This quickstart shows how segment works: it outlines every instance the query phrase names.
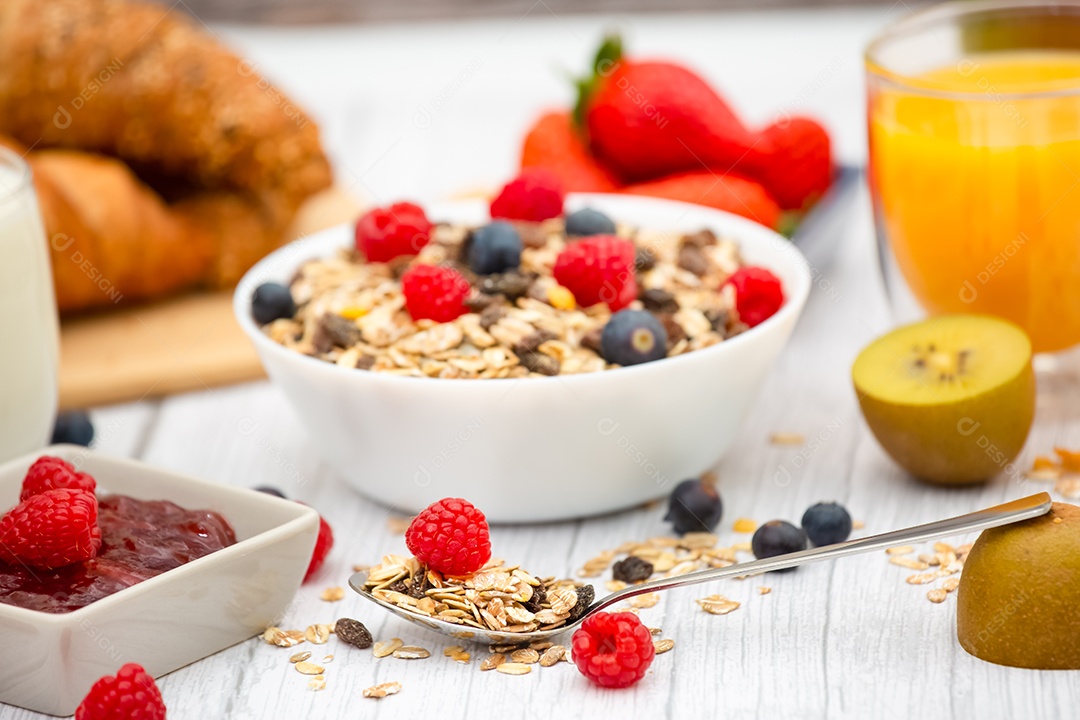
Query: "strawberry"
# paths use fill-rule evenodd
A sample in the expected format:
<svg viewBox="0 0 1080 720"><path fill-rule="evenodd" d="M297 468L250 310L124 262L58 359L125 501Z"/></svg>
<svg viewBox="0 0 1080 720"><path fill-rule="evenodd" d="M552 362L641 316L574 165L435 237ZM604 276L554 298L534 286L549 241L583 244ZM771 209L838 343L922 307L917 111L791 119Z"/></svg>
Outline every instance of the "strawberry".
<svg viewBox="0 0 1080 720"><path fill-rule="evenodd" d="M559 179L564 190L568 192L613 192L617 186L617 180L610 170L606 169L591 155L579 131L575 126L569 112L554 111L543 114L530 128L524 140L521 155L521 168L539 167L548 170Z"/></svg>
<svg viewBox="0 0 1080 720"><path fill-rule="evenodd" d="M752 152L755 177L761 181L784 210L802 210L807 208L827 190L832 181L833 171L830 139L826 130L814 120L803 117L791 117L770 125L760 133L760 140Z"/></svg>
<svg viewBox="0 0 1080 720"><path fill-rule="evenodd" d="M79 489L50 489L35 495L17 505L0 518L0 561L10 564L20 564L46 569L58 568L95 557L101 545L100 529L97 522L98 504L94 495Z"/></svg>
<svg viewBox="0 0 1080 720"><path fill-rule="evenodd" d="M701 78L689 69L671 62L627 60L623 57L619 38L613 37L605 40L594 62L594 76L579 82L579 97L576 115L587 129L592 152L626 181L639 181L684 171L710 169L726 172L737 167L745 173L746 158L756 139L755 135L746 129L729 105Z"/></svg>
<svg viewBox="0 0 1080 720"><path fill-rule="evenodd" d="M780 208L761 184L735 175L715 175L709 172L696 172L672 175L658 180L625 187L621 192L681 201L703 205L730 212L756 221L775 230L780 222Z"/></svg>

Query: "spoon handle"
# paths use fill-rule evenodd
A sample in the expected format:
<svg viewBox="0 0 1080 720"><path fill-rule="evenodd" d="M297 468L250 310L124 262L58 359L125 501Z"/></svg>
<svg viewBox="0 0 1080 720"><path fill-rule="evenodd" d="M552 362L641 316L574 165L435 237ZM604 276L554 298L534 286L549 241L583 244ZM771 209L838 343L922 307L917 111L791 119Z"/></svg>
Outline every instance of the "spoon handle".
<svg viewBox="0 0 1080 720"><path fill-rule="evenodd" d="M812 562L836 558L953 535L995 527L1043 515L1050 510L1052 502L1050 495L1044 492L978 511L926 524L835 544L729 566L721 568L709 569L635 585L602 598L590 608L590 612L600 610L620 601L637 595L737 576L744 576L785 569Z"/></svg>

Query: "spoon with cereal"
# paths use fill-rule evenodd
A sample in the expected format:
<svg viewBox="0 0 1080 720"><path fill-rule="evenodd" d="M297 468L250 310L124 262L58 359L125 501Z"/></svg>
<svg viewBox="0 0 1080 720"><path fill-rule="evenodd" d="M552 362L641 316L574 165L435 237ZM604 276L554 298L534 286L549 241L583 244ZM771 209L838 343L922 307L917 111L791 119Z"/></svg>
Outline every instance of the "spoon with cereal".
<svg viewBox="0 0 1080 720"><path fill-rule="evenodd" d="M408 621L459 640L493 644L523 643L544 640L578 627L588 616L631 598L653 592L734 577L747 576L794 567L811 562L837 558L991 528L1043 515L1051 509L1051 497L1044 492L974 512L922 525L764 559L689 572L629 586L594 601L593 586L552 578L540 578L495 559L473 574L459 577L445 576L425 569L416 558L390 555L374 568L353 574L348 583L361 596Z"/></svg>

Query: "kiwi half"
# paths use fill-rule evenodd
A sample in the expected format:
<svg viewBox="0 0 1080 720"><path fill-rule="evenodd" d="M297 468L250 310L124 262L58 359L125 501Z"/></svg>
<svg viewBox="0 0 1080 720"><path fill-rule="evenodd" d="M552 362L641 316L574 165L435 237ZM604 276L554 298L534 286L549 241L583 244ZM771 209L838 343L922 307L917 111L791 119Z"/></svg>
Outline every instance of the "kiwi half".
<svg viewBox="0 0 1080 720"><path fill-rule="evenodd" d="M984 660L1008 666L1039 669L1080 669L1080 614L1076 610L1080 602L1080 507L1055 502L1050 513L1037 518L984 531L979 537L965 561L957 596L957 633L960 644L971 654Z"/></svg>
<svg viewBox="0 0 1080 720"><path fill-rule="evenodd" d="M859 354L851 372L861 408L871 430L888 455L915 476L933 483L953 484L981 482L1006 469L1022 449L1033 421L1035 406L1035 378L1031 363L1031 341L1019 327L998 318L976 315L948 315L901 327L874 341Z"/></svg>

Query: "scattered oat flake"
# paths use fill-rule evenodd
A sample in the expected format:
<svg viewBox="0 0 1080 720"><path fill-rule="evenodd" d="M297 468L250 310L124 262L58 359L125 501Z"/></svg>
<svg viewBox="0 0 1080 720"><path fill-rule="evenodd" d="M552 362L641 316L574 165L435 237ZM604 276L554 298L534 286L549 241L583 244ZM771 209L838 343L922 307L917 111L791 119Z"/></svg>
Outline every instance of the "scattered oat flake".
<svg viewBox="0 0 1080 720"><path fill-rule="evenodd" d="M408 518L395 516L392 516L387 519L387 526L390 532L396 534L404 534L412 522L412 518Z"/></svg>
<svg viewBox="0 0 1080 720"><path fill-rule="evenodd" d="M942 588L936 588L928 591L927 598L934 603L942 603L947 597L948 592Z"/></svg>
<svg viewBox="0 0 1080 720"><path fill-rule="evenodd" d="M863 520L859 520L855 519L857 520L853 520L852 527L857 530L865 528L865 523Z"/></svg>
<svg viewBox="0 0 1080 720"><path fill-rule="evenodd" d="M430 651L420 646L407 645L401 647L393 652L393 657L406 660L423 659L430 657Z"/></svg>
<svg viewBox="0 0 1080 720"><path fill-rule="evenodd" d="M1054 524L1059 524L1063 522L1063 519L1059 517L1055 517L1053 521Z"/></svg>
<svg viewBox="0 0 1080 720"><path fill-rule="evenodd" d="M304 632L305 638L308 642L318 645L324 644L328 641L330 633L330 626L323 624L315 624L307 627Z"/></svg>
<svg viewBox="0 0 1080 720"><path fill-rule="evenodd" d="M757 528L757 523L753 519L741 517L734 521L732 528L734 532L741 533L753 533Z"/></svg>
<svg viewBox="0 0 1080 720"><path fill-rule="evenodd" d="M262 637L266 643L280 647L292 647L299 644L304 641L305 637L303 631L290 630L286 631L276 627L270 627L264 632Z"/></svg>
<svg viewBox="0 0 1080 720"><path fill-rule="evenodd" d="M1041 455L1035 457L1032 468L1033 471L1050 470L1054 470L1058 469L1057 463L1051 458L1047 456Z"/></svg>
<svg viewBox="0 0 1080 720"><path fill-rule="evenodd" d="M372 651L375 658L382 658L391 655L397 650L403 647L403 641L399 638L395 637L388 641L375 642Z"/></svg>
<svg viewBox="0 0 1080 720"><path fill-rule="evenodd" d="M951 592L955 591L958 587L960 583L960 578L953 576L945 579L942 584L942 588L947 592Z"/></svg>
<svg viewBox="0 0 1080 720"><path fill-rule="evenodd" d="M513 663L532 664L538 662L540 656L537 650L529 648L524 648L512 652L510 656L510 661Z"/></svg>
<svg viewBox="0 0 1080 720"><path fill-rule="evenodd" d="M928 562L917 560L901 555L894 555L889 558L889 563L913 570L925 570L930 566Z"/></svg>
<svg viewBox="0 0 1080 720"><path fill-rule="evenodd" d="M655 654L659 655L669 651L674 648L675 642L671 639L662 639L654 642L654 646Z"/></svg>
<svg viewBox="0 0 1080 720"><path fill-rule="evenodd" d="M362 572L370 570L371 566L364 564L355 564L351 567L353 572Z"/></svg>
<svg viewBox="0 0 1080 720"><path fill-rule="evenodd" d="M310 679L307 686L309 690L316 691L323 691L326 687L326 681L323 675L319 674Z"/></svg>
<svg viewBox="0 0 1080 720"><path fill-rule="evenodd" d="M740 607L740 603L729 599L722 595L712 595L705 598L695 600L703 610L708 613L718 615L725 615Z"/></svg>
<svg viewBox="0 0 1080 720"><path fill-rule="evenodd" d="M342 600L345 596L344 588L338 586L325 588L320 595L320 599L327 602L336 602Z"/></svg>
<svg viewBox="0 0 1080 720"><path fill-rule="evenodd" d="M940 576L936 573L928 573L924 574L919 574L908 576L905 581L909 584L917 585L928 584L935 581Z"/></svg>
<svg viewBox="0 0 1080 720"><path fill-rule="evenodd" d="M652 627L648 628L648 629L651 635L654 636L660 635L663 632L661 628Z"/></svg>
<svg viewBox="0 0 1080 720"><path fill-rule="evenodd" d="M741 542L733 544L732 547L735 551L748 552L752 552L752 547L750 542Z"/></svg>
<svg viewBox="0 0 1080 720"><path fill-rule="evenodd" d="M306 661L301 661L296 663L295 664L295 668L299 673L307 675L321 675L325 670L322 666Z"/></svg>
<svg viewBox="0 0 1080 720"><path fill-rule="evenodd" d="M506 656L502 653L497 652L490 655L482 661L480 667L481 671L486 671L498 668L501 665L506 661Z"/></svg>
<svg viewBox="0 0 1080 720"><path fill-rule="evenodd" d="M891 547L886 550L887 555L904 555L911 554L915 549L914 547L909 545L903 546Z"/></svg>
<svg viewBox="0 0 1080 720"><path fill-rule="evenodd" d="M309 651L301 651L290 656L289 661L292 663L296 663L301 662L307 660L311 657L312 653Z"/></svg>
<svg viewBox="0 0 1080 720"><path fill-rule="evenodd" d="M780 432L771 434L769 440L772 445L797 445L802 446L805 442L805 436L800 433L795 433Z"/></svg>
<svg viewBox="0 0 1080 720"><path fill-rule="evenodd" d="M363 697L377 699L396 694L402 689L401 683L396 681L384 683L367 688L362 691Z"/></svg>
<svg viewBox="0 0 1080 720"><path fill-rule="evenodd" d="M565 646L559 645L552 645L543 652L539 659L539 664L543 667L549 667L555 665L564 658L566 654L566 650Z"/></svg>
<svg viewBox="0 0 1080 720"><path fill-rule="evenodd" d="M496 671L504 674L513 675L522 675L530 673L532 669L531 665L511 662L504 662L496 667Z"/></svg>
<svg viewBox="0 0 1080 720"><path fill-rule="evenodd" d="M332 662L333 661L335 656L332 654L326 654L322 660L323 664L328 664Z"/></svg>
<svg viewBox="0 0 1080 720"><path fill-rule="evenodd" d="M646 609L654 607L659 603L660 597L659 593L651 592L653 593L647 593L633 597L628 600L628 604L635 609Z"/></svg>
<svg viewBox="0 0 1080 720"><path fill-rule="evenodd" d="M767 595L772 591L771 587L761 586L757 588L759 595Z"/></svg>
<svg viewBox="0 0 1080 720"><path fill-rule="evenodd" d="M465 650L463 647L458 645L452 645L444 648L443 653L445 657L450 657Z"/></svg>

